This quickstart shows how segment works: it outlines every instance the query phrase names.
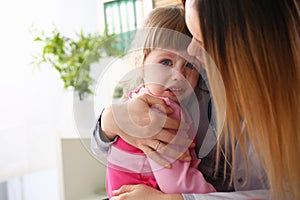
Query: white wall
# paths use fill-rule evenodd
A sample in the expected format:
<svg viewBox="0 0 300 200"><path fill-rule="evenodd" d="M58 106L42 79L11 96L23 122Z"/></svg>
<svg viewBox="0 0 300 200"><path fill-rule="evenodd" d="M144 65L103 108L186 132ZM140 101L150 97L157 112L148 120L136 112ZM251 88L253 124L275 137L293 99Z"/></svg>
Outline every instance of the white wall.
<svg viewBox="0 0 300 200"><path fill-rule="evenodd" d="M0 35L0 99L0 182L18 176L47 168L53 168L57 166L57 152L58 138L68 132L68 136L74 134L74 127L72 107L73 98L72 93L63 90L63 85L55 70L47 66L42 66L41 70L35 68L29 64L32 60L32 55L38 51L38 46L32 42L33 36L29 30L32 24L39 30L52 30L54 24L66 35L72 36L74 32L81 29L86 32L99 31L97 13L97 0L24 0L0 1L0 24L1 28Z"/></svg>
<svg viewBox="0 0 300 200"><path fill-rule="evenodd" d="M20 0L0 1L0 91L0 182L47 169L54 169L61 165L58 148L60 137L78 137L73 118L73 96L72 92L63 90L63 84L59 78L55 70L46 65L38 69L29 64L32 60L32 55L36 53L40 49L38 45L33 42L33 36L29 30L32 25L38 30L51 31L54 24L64 35L73 37L75 32L82 30L85 32L95 32L103 30L103 21L102 0L30 0L24 1ZM100 74L101 70L98 68L93 70ZM44 185L41 187L48 187Z"/></svg>
<svg viewBox="0 0 300 200"><path fill-rule="evenodd" d="M60 28L61 32L64 34L72 36L76 32L80 31L81 29L85 32L90 32L90 33L102 31L103 27L100 26L104 26L102 25L100 17L101 13L100 6L100 1L102 0L62 0L61 3L62 8L61 13L61 19L62 25Z"/></svg>

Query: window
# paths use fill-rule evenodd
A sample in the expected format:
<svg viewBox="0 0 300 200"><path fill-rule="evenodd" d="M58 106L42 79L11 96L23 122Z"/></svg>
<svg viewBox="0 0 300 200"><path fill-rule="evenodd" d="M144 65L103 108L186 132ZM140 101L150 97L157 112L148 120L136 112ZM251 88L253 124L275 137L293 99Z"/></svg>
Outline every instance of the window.
<svg viewBox="0 0 300 200"><path fill-rule="evenodd" d="M126 49L130 45L130 41L131 41L137 27L137 11L139 8L140 1L138 0L118 0L116 1L112 1L104 3L105 23L105 24L107 28L107 33L110 34L115 34L119 37L121 41L118 45L118 47L122 50Z"/></svg>

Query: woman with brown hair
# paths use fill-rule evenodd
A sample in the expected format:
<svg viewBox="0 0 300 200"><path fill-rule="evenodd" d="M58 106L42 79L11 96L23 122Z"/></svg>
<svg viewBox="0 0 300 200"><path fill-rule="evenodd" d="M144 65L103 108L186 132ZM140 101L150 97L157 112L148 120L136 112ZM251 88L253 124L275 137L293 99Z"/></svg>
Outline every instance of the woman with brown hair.
<svg viewBox="0 0 300 200"><path fill-rule="evenodd" d="M288 0L258 1L205 1L187 0L185 4L186 8L186 19L187 25L193 36L193 41L188 48L191 55L199 45L203 46L215 62L223 79L226 92L227 116L225 127L223 134L226 140L237 141L241 147L247 159L246 143L251 143L258 155L260 161L266 172L270 187L271 199L300 199L300 171L298 167L300 158L300 128L298 123L300 119L300 61L300 24L299 1ZM214 98L217 111L221 100L218 96L218 85L213 84L213 77L208 66L206 70L211 84L211 91ZM236 148L236 144L232 143L225 149L225 153ZM235 154L231 154L232 165L236 164ZM235 130L242 130L242 124L247 135Z"/></svg>

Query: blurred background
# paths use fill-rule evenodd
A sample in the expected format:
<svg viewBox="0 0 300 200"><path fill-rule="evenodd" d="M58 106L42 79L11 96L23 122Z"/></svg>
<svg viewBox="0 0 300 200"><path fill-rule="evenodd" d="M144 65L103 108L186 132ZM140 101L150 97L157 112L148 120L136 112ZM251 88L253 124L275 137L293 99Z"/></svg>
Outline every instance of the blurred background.
<svg viewBox="0 0 300 200"><path fill-rule="evenodd" d="M106 81L99 84L108 63L113 59L118 67L122 58L111 49L122 52L133 35L127 34L134 32L139 26L144 16L155 7L180 4L179 0L44 0L14 0L0 2L0 22L1 26L0 37L0 89L1 93L0 112L0 200L54 200L101 199L105 194L105 158L94 158L89 151L89 139L92 134L91 130L102 108L112 96L119 97L121 92L105 85ZM93 80L83 89L78 89L77 85L72 85L74 77L74 69L69 67L83 61L82 57L89 49L95 38L98 39L121 34L123 37L115 37L113 42L101 54L101 61L86 63L87 70L86 74L81 73L84 80ZM121 68L109 68L113 69L105 80L116 81ZM54 66L52 59L58 59L59 63ZM88 90L100 91L96 94L90 94ZM58 48L69 48L70 53ZM74 58L80 61L69 63ZM84 95L79 97L79 93L83 91ZM77 50L71 50L75 46Z"/></svg>

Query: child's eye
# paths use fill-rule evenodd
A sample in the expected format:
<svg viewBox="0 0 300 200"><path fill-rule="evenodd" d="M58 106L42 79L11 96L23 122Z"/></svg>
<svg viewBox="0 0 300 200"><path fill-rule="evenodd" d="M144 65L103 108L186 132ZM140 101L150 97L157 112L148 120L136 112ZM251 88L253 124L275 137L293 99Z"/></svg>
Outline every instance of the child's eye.
<svg viewBox="0 0 300 200"><path fill-rule="evenodd" d="M172 65L172 64L171 60L167 59L165 59L160 62L162 65L168 66Z"/></svg>
<svg viewBox="0 0 300 200"><path fill-rule="evenodd" d="M188 62L186 65L186 67L192 69L196 67L195 64Z"/></svg>

